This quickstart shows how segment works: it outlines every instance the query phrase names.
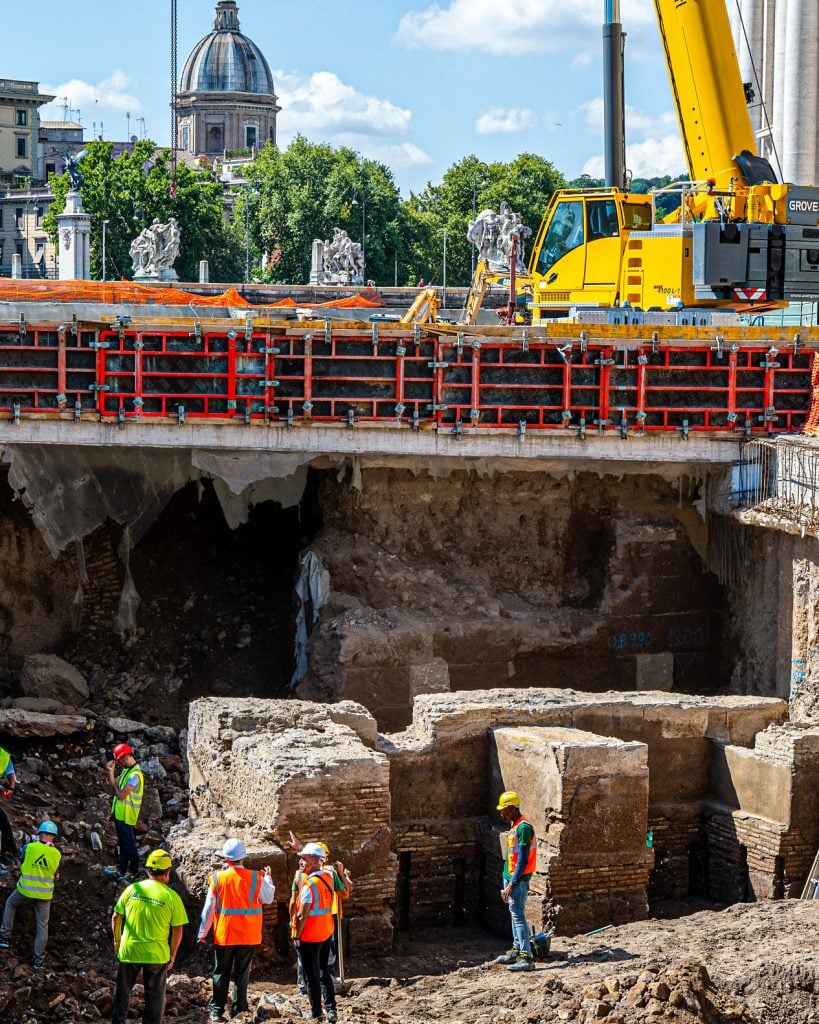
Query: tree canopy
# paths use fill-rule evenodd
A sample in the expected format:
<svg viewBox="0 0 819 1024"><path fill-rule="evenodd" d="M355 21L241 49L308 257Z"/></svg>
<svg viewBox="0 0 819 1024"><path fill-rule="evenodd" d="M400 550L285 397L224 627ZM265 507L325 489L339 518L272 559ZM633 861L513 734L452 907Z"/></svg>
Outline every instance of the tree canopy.
<svg viewBox="0 0 819 1024"><path fill-rule="evenodd" d="M97 141L89 144L87 154L80 166L84 180L80 190L85 210L91 217L91 272L93 278L102 279L102 225L107 219L105 276L109 279L131 278L132 264L129 252L131 241L155 218L163 222L174 216L179 224L182 242L175 268L181 280L198 280L198 260L207 259L210 264L210 275L213 280L232 281L241 279L242 264L240 247L224 218L224 187L211 173L191 169L181 163L176 172L176 194L171 196L172 168L168 151L159 151L150 140L139 140L132 150L114 158L112 142ZM45 226L55 242L57 233L56 214L62 212L69 187L68 174L50 179L55 200L45 221Z"/></svg>

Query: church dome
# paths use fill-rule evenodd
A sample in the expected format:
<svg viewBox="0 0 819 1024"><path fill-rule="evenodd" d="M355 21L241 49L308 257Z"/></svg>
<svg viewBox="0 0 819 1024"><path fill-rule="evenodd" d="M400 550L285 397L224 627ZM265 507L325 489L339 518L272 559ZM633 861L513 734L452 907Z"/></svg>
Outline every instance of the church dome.
<svg viewBox="0 0 819 1024"><path fill-rule="evenodd" d="M195 45L184 66L180 86L181 93L232 92L274 95L274 85L271 70L263 54L256 44L240 31L236 0L218 0L214 30Z"/></svg>

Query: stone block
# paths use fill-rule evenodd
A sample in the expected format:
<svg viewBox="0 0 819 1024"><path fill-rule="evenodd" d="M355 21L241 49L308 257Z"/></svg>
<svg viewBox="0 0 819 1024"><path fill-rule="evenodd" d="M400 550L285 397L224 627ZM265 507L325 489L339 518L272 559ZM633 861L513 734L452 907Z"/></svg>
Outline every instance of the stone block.
<svg viewBox="0 0 819 1024"><path fill-rule="evenodd" d="M653 690L672 691L674 682L674 655L670 651L651 654L639 654L635 656L636 668L635 685L638 690L648 689Z"/></svg>
<svg viewBox="0 0 819 1024"><path fill-rule="evenodd" d="M449 692L450 686L449 666L444 659L437 657L425 664L409 666L408 670L409 695L413 700L418 694L440 692Z"/></svg>
<svg viewBox="0 0 819 1024"><path fill-rule="evenodd" d="M53 654L32 654L25 658L20 676L20 685L24 695L34 697L55 700L75 708L84 703L89 698L89 690L85 679L74 666Z"/></svg>

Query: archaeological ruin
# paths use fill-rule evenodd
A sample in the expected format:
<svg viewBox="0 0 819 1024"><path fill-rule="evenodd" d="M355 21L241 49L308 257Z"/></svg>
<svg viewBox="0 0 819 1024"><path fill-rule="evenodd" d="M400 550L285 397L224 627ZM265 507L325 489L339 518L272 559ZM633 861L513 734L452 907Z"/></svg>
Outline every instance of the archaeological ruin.
<svg viewBox="0 0 819 1024"><path fill-rule="evenodd" d="M570 935L644 919L668 901L700 900L716 905L798 897L819 844L816 603L819 557L809 479L777 472L793 451L769 438L746 442L734 433L541 433L413 423L407 411L394 422L363 422L335 396L332 416L309 417L293 398L272 418L255 404L223 421L217 413L158 410L154 419L108 408L109 389L95 411L21 411L0 423L0 639L6 715L89 716L87 729L111 716L171 726L179 733L189 769L190 806L166 836L192 897L198 897L227 834L242 836L255 864L271 863L280 895L265 916L271 948L287 954L287 892L296 861L288 835L325 838L357 879L343 925L349 950L388 950L400 934L420 927L466 925L503 933L509 921L499 897L503 824L493 807L501 789L516 789L537 830L539 862L527 908L532 925ZM304 325L288 323L259 335L267 351L329 349L309 386L333 389L337 353ZM418 331L361 333L362 327L345 329L367 376L380 358L395 366ZM247 321L238 331L211 323L199 358L251 366L256 340ZM170 327L147 339L162 350L163 384L173 385ZM124 326L104 334L124 367L131 335ZM125 375L105 363L105 388ZM195 330L175 345L198 345ZM287 360L274 371L287 381Z"/></svg>

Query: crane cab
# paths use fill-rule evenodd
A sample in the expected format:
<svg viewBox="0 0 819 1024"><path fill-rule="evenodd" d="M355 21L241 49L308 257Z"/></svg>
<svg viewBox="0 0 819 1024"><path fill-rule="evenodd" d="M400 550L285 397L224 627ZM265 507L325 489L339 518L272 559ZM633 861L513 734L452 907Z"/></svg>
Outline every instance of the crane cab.
<svg viewBox="0 0 819 1024"><path fill-rule="evenodd" d="M539 229L532 252L529 270L533 282L535 319L558 315L577 304L607 307L618 305L623 300L621 278L624 253L631 231L649 231L652 226L652 205L650 196L634 195L615 189L587 189L583 190L561 190L553 196Z"/></svg>

